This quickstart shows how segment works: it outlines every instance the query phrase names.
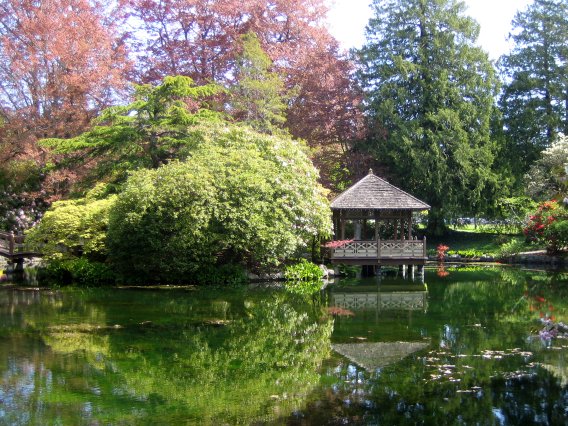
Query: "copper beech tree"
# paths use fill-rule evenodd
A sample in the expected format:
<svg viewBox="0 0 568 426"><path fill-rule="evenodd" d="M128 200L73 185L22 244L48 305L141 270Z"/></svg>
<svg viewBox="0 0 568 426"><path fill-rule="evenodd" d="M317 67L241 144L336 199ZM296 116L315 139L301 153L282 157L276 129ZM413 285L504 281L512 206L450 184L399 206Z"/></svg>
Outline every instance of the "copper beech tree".
<svg viewBox="0 0 568 426"><path fill-rule="evenodd" d="M124 45L101 3L84 0L1 0L0 5L0 112L7 125L13 124L20 132L30 132L34 137L73 136L85 129L89 122L99 111L115 102L117 93L125 88L126 75L129 65Z"/></svg>
<svg viewBox="0 0 568 426"><path fill-rule="evenodd" d="M19 162L32 160L41 168L46 159L36 143L39 138L50 137L73 137L88 128L90 122L102 109L116 103L126 86L130 65L125 46L104 4L87 0L1 0L0 5L0 116L2 120L0 128L0 161L2 170L16 167ZM70 185L82 171L63 168L50 173L42 179L42 187L45 191L37 195L43 199L61 196L66 193ZM11 184L0 179L0 187ZM23 193L29 190L12 188Z"/></svg>

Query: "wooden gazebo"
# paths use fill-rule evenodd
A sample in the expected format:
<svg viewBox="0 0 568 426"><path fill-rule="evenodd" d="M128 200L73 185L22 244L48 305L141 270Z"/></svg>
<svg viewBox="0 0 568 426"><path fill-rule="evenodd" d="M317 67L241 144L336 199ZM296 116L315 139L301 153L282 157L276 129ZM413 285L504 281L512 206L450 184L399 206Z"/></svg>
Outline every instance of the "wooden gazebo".
<svg viewBox="0 0 568 426"><path fill-rule="evenodd" d="M368 175L339 195L331 204L334 228L334 242L328 244L331 248L330 256L332 263L338 263L356 265L424 265L427 258L425 238L419 241L412 233L412 218L413 212L428 210L430 206L377 176L370 170Z"/></svg>

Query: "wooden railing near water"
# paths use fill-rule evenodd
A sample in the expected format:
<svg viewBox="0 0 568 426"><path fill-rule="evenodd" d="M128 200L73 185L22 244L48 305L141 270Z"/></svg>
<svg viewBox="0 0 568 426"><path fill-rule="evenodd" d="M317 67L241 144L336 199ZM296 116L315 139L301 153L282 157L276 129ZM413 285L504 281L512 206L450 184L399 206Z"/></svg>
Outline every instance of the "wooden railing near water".
<svg viewBox="0 0 568 426"><path fill-rule="evenodd" d="M28 249L25 244L25 236L21 235L16 235L12 232L0 232L0 256L5 257L12 261L15 260L17 261L25 258L40 257L41 254Z"/></svg>
<svg viewBox="0 0 568 426"><path fill-rule="evenodd" d="M346 242L342 247L331 248L331 257L332 261L340 262L342 260L365 261L369 261L373 260L380 264L382 262L395 262L398 260L413 261L412 263L423 263L427 257L426 246L426 239L422 240L383 240L361 241L354 241Z"/></svg>

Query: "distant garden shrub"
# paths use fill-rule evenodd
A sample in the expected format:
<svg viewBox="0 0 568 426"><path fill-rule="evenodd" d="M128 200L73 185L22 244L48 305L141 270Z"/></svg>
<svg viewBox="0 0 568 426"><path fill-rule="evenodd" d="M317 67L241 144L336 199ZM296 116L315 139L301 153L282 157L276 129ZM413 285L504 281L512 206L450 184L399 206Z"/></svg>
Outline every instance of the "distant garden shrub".
<svg viewBox="0 0 568 426"><path fill-rule="evenodd" d="M485 253L484 251L475 249L465 249L463 250L449 250L444 254L444 258L445 258L445 254L450 255L458 255L463 258L469 259L478 258L484 255ZM438 258L439 260L439 255Z"/></svg>
<svg viewBox="0 0 568 426"><path fill-rule="evenodd" d="M523 231L528 241L544 244L550 253L556 253L568 246L568 211L566 207L554 200L541 202L536 211L530 217L527 225Z"/></svg>
<svg viewBox="0 0 568 426"><path fill-rule="evenodd" d="M87 194L85 198L55 202L37 225L28 232L26 241L30 246L44 254L44 258L48 260L59 259L70 259L82 256L94 261L105 261L107 254L106 241L110 209L115 202L116 196L104 198L102 186L98 186Z"/></svg>
<svg viewBox="0 0 568 426"><path fill-rule="evenodd" d="M525 247L525 243L520 236L519 238L512 238L509 242L503 243L500 247L498 251L498 257L502 258L506 258L512 256L521 252Z"/></svg>
<svg viewBox="0 0 568 426"><path fill-rule="evenodd" d="M321 268L317 265L304 259L301 260L301 261L295 264L287 266L284 274L286 279L292 281L298 281L321 280L323 277L323 272Z"/></svg>

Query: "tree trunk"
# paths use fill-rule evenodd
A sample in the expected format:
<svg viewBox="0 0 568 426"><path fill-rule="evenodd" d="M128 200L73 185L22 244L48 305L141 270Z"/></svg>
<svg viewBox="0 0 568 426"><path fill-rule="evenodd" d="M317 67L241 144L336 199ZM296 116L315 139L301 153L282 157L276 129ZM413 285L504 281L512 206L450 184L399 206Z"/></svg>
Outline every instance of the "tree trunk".
<svg viewBox="0 0 568 426"><path fill-rule="evenodd" d="M428 215L428 219L427 230L428 234L435 236L440 236L444 235L447 231L447 229L441 209L434 207L433 206Z"/></svg>

